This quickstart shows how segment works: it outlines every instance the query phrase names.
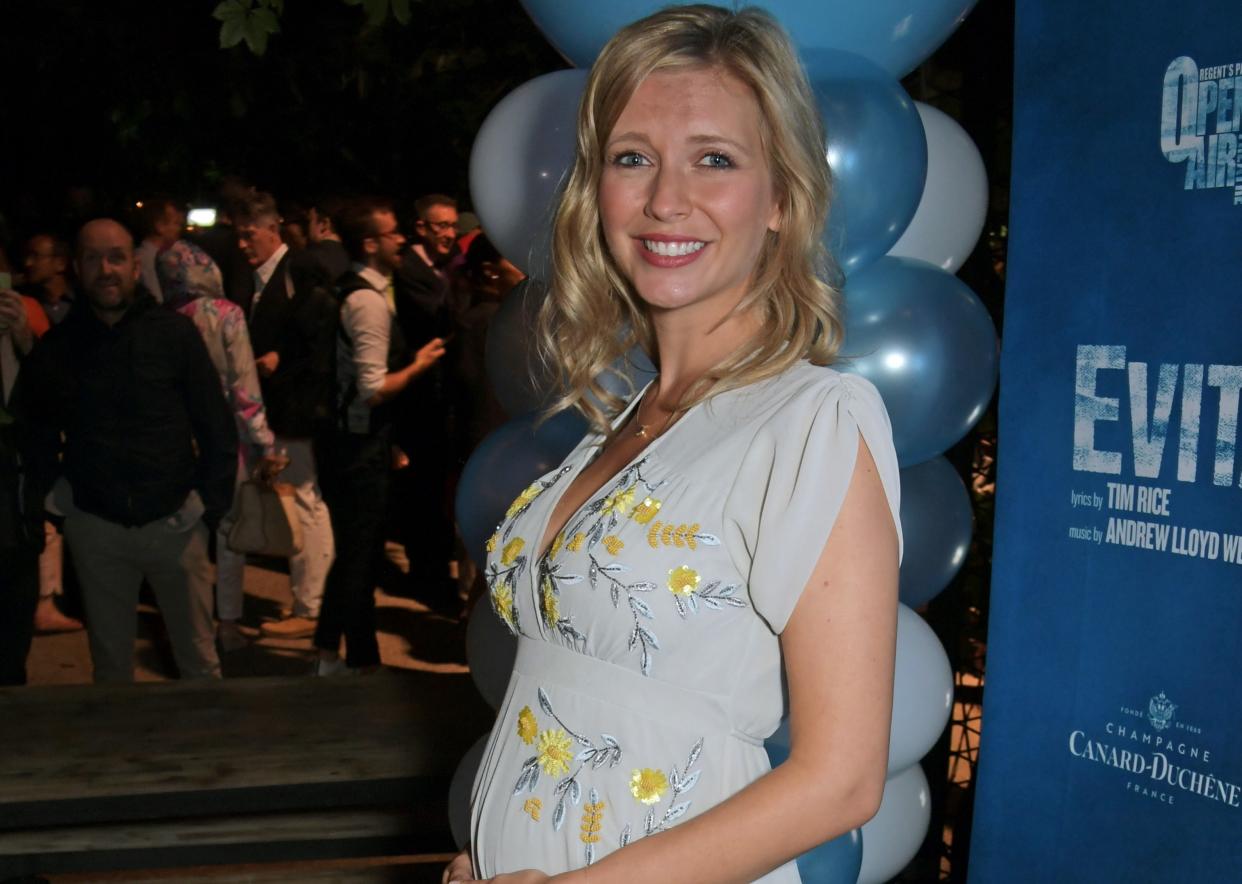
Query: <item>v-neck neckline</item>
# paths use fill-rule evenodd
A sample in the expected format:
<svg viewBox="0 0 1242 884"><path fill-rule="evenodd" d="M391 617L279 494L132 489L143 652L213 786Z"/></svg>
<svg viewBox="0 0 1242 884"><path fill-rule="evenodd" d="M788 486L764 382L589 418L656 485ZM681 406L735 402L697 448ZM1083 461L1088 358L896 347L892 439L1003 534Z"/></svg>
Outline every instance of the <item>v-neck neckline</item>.
<svg viewBox="0 0 1242 884"><path fill-rule="evenodd" d="M585 445L579 457L578 463L561 486L561 491L551 500L536 536L540 539L541 550L533 562L540 565L545 562L557 536L578 518L584 509L596 500L604 490L615 484L621 477L654 451L702 403L696 403L662 433L636 453L633 457L592 491L567 518L554 534L548 537L548 530L557 505L576 480L598 455L598 451L593 455L588 453L596 444ZM610 424L611 432L615 432L635 410L655 382L654 378L642 388ZM598 441L599 433L594 434ZM536 573L538 567L531 570Z"/></svg>

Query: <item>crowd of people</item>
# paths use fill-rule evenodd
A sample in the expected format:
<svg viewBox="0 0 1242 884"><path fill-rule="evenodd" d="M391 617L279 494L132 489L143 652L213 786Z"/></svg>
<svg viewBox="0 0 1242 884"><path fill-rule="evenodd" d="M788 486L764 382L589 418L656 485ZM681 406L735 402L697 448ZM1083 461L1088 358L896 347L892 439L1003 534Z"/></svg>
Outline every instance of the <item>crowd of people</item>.
<svg viewBox="0 0 1242 884"><path fill-rule="evenodd" d="M86 628L96 682L132 681L139 593L145 583L154 595L182 678L220 677L220 654L239 650L258 636L314 639L317 675L372 671L380 665L373 594L386 541L405 547L407 590L441 615L460 616L464 600L452 505L456 475L474 443L505 418L483 380L483 330L505 292L522 278L448 196L433 193L418 200L407 232L386 199L325 197L303 205L281 204L271 195L231 181L222 193L214 225L188 227L184 203L164 197L142 201L137 219L96 217L72 232L31 230L18 269L1 252L0 327L0 632L0 685L23 684L33 634ZM283 615L254 626L243 623L245 555L230 547L237 490L246 479L289 486L301 547L289 557L291 601ZM67 583L78 587L82 620L61 600Z"/></svg>

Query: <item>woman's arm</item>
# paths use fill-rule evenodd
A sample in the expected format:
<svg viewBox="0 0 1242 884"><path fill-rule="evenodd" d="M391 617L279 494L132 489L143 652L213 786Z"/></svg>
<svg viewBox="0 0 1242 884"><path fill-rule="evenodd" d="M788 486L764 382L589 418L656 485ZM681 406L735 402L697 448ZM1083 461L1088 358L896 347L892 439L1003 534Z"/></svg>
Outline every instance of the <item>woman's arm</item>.
<svg viewBox="0 0 1242 884"><path fill-rule="evenodd" d="M556 881L597 884L629 884L634 881L723 882L751 882L798 855L869 820L879 807L886 774L895 652L898 575L898 542L892 515L874 461L860 435L854 473L834 527L781 638L790 697L791 755L785 763L717 806L666 831L635 842L585 869L555 877ZM543 874L522 872L495 881L542 881Z"/></svg>

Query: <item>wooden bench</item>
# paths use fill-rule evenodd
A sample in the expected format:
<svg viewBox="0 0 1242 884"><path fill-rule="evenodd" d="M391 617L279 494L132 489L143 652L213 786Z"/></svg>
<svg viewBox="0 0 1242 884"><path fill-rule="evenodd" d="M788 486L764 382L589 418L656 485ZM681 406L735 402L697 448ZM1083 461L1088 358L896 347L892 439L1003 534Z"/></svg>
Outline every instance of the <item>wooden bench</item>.
<svg viewBox="0 0 1242 884"><path fill-rule="evenodd" d="M447 786L463 753L491 724L492 715L466 675L384 672L369 677L309 678L241 678L227 681L2 689L0 697L0 878L43 873L268 862L347 857L449 853L454 847L447 820Z"/></svg>

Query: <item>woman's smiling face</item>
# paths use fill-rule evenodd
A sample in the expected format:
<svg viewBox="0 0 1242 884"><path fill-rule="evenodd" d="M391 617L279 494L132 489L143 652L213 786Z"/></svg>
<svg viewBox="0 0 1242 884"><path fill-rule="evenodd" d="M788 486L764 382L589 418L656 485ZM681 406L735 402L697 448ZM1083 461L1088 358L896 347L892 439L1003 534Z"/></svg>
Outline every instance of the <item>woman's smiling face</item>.
<svg viewBox="0 0 1242 884"><path fill-rule="evenodd" d="M653 73L642 82L621 113L608 140L599 187L600 216L606 243L617 266L652 312L689 309L711 321L723 318L748 291L766 237L780 226L780 213L761 131L761 110L750 87L720 68L686 68Z"/></svg>

